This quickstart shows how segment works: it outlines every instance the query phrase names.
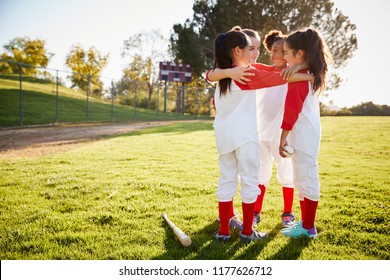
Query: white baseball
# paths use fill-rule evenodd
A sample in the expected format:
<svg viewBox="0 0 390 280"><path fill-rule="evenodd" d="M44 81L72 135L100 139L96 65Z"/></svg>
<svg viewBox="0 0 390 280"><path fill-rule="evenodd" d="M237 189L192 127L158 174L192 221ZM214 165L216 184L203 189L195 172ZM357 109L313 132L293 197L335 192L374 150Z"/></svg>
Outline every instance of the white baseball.
<svg viewBox="0 0 390 280"><path fill-rule="evenodd" d="M291 146L286 145L285 147L284 145L284 149L288 152L283 151L283 155L286 157L291 157L294 153L294 148Z"/></svg>

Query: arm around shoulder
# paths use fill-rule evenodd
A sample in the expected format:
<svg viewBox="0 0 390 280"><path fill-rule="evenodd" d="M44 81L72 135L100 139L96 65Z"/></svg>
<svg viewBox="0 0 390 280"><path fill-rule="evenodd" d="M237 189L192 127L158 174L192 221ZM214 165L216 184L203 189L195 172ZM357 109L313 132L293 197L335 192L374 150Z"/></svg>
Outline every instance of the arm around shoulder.
<svg viewBox="0 0 390 280"><path fill-rule="evenodd" d="M226 78L230 78L234 80L243 84L250 81L249 77L254 75L253 73L247 72L251 69L250 68L242 67L236 67L232 68L228 68L224 69L216 68L208 71L206 75L206 79L212 82L215 82Z"/></svg>
<svg viewBox="0 0 390 280"><path fill-rule="evenodd" d="M287 81L290 82L288 83L295 82L308 81L312 83L314 82L314 76L310 74L302 73L293 73Z"/></svg>

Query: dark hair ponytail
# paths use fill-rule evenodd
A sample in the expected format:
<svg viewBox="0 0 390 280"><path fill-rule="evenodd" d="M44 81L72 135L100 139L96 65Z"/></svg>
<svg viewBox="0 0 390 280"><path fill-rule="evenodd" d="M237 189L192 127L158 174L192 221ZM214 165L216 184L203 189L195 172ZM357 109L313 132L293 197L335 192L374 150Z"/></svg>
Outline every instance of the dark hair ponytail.
<svg viewBox="0 0 390 280"><path fill-rule="evenodd" d="M233 60L231 52L233 48L237 47L244 48L248 45L248 41L247 36L240 29L236 28L228 32L219 34L215 41L215 63L214 70L216 66L222 69L231 68L233 65ZM220 90L222 95L225 95L229 88L230 90L231 78L226 78L219 81Z"/></svg>
<svg viewBox="0 0 390 280"><path fill-rule="evenodd" d="M325 84L326 73L328 70L328 63L331 59L331 56L327 48L325 43L317 31L310 28L304 31L298 31L292 34L287 37L286 42L290 48L295 51L302 50L305 52L306 60L308 64L309 70L314 76L313 90L315 91L319 90L320 92L324 90L326 85Z"/></svg>

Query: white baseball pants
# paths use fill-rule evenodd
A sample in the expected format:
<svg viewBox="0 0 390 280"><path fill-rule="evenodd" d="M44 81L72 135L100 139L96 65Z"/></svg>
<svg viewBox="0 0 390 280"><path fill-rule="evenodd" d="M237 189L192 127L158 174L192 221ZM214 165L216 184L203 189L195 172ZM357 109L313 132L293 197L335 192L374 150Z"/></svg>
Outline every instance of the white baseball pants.
<svg viewBox="0 0 390 280"><path fill-rule="evenodd" d="M259 153L259 143L251 142L241 146L232 152L226 154L220 155L218 159L220 170L220 177L218 181L218 186L217 193L218 201L223 202L231 201L237 191L238 185L238 176L240 176L240 181L241 185L240 192L242 202L249 204L255 202L260 192L258 187Z"/></svg>

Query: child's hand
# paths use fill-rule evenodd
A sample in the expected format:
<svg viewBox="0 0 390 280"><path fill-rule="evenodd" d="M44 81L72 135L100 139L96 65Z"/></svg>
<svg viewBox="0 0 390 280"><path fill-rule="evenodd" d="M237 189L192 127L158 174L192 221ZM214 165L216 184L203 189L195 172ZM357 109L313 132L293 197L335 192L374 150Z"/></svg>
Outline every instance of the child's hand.
<svg viewBox="0 0 390 280"><path fill-rule="evenodd" d="M309 81L312 85L313 84L315 79L314 78L314 77L311 73L310 75L311 77Z"/></svg>
<svg viewBox="0 0 390 280"><path fill-rule="evenodd" d="M246 77L248 77L256 75L254 73L246 72L252 69L251 68L245 67L235 67L230 69L229 77L233 80L238 82L242 84L246 84L246 82L250 82L252 80Z"/></svg>
<svg viewBox="0 0 390 280"><path fill-rule="evenodd" d="M284 149L285 148L283 147L288 145L287 139L284 139L282 137L280 142L279 149L279 153L282 158L286 158L285 153L289 154L287 153L289 152Z"/></svg>
<svg viewBox="0 0 390 280"><path fill-rule="evenodd" d="M289 67L282 70L280 74L282 76L283 80L288 80L291 76L292 75L296 73L300 70L300 67L298 66L292 66L294 67Z"/></svg>

